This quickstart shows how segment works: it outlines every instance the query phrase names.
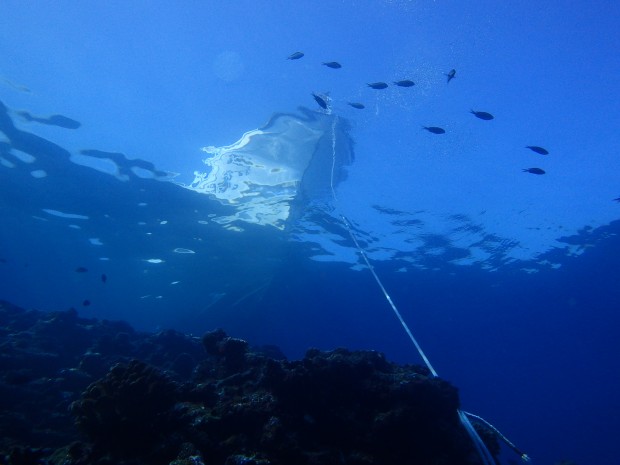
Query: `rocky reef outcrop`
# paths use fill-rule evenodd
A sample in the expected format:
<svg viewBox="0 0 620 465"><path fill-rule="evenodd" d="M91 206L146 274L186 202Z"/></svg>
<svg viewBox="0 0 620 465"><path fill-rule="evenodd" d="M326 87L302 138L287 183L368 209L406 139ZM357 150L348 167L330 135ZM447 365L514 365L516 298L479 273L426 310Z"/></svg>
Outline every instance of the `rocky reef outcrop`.
<svg viewBox="0 0 620 465"><path fill-rule="evenodd" d="M378 352L338 349L329 352L310 349L302 360L289 361L275 348L252 348L247 342L215 329L198 338L170 331L153 334L136 332L125 323L80 318L74 311L48 313L24 310L0 301L0 447L0 464L61 464L65 465L104 464L322 465L334 464L365 465L396 463L421 464L475 464L479 461L458 417L459 400L457 390L446 381L431 376L424 367L395 365Z"/></svg>

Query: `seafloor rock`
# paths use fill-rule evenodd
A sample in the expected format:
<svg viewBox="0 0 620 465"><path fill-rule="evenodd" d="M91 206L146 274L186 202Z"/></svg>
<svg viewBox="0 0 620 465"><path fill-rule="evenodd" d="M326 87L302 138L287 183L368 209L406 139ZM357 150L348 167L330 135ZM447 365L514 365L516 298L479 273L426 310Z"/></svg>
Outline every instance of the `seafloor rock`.
<svg viewBox="0 0 620 465"><path fill-rule="evenodd" d="M367 465L395 463L473 465L479 463L471 442L458 420L458 391L447 382L431 376L425 368L390 364L381 353L340 349L327 352L311 349L301 361L287 361L273 346L266 351L251 349L245 341L227 336L221 329L206 334L201 340L172 331L154 334L138 333L125 323L80 319L75 312L46 313L22 310L0 301L0 429L0 464L38 464L267 465ZM76 338L67 346L66 334Z"/></svg>
<svg viewBox="0 0 620 465"><path fill-rule="evenodd" d="M136 332L127 323L80 318L75 311L47 312L23 309L0 300L0 432L0 465L4 456L8 456L14 447L29 446L58 448L79 438L69 407L91 383L104 376L114 364L139 359L165 371L172 378L179 381L190 380L195 364L207 357L199 340L173 331L168 331L154 334Z"/></svg>
<svg viewBox="0 0 620 465"><path fill-rule="evenodd" d="M208 463L336 464L433 463L467 463L472 450L469 440L457 417L458 397L456 389L443 380L429 377L426 369L411 366L401 367L387 362L381 354L374 352L355 352L339 349L331 352L309 351L303 360L294 362L278 361L259 356L246 356L244 369L223 379L209 378L209 371L202 370L207 376L200 382L215 385L216 397L205 401L182 404L181 410L188 425L186 438L201 450Z"/></svg>
<svg viewBox="0 0 620 465"><path fill-rule="evenodd" d="M78 428L88 435L99 450L111 451L114 455L133 457L139 455L147 455L158 450L163 438L174 431L176 424L171 409L175 402L177 393L177 386L164 374L155 368L133 359L129 364L118 364L112 367L105 377L90 385L78 401L71 403L71 411L75 417Z"/></svg>

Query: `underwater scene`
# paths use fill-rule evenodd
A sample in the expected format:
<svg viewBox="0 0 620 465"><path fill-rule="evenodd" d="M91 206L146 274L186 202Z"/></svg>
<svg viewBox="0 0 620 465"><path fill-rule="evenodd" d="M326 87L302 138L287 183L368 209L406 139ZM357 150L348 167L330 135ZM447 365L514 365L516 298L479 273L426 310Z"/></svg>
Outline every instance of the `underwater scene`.
<svg viewBox="0 0 620 465"><path fill-rule="evenodd" d="M402 0L278 1L26 1L5 0L0 3L0 464L111 464L300 465L349 464L616 465L620 422L620 93L617 85L620 6L612 2Z"/></svg>

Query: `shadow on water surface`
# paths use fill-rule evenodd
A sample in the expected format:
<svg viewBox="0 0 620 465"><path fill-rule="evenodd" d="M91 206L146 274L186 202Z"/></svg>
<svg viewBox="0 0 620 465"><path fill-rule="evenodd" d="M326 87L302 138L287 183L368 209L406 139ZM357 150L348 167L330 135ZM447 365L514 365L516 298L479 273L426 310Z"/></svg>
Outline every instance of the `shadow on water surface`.
<svg viewBox="0 0 620 465"><path fill-rule="evenodd" d="M352 147L345 120L303 109L297 114L276 113L265 127L245 134L235 145L211 149L204 173L196 172L196 180L187 187L176 182L173 174L158 170L150 162L128 158L123 154L87 148L76 155L48 140L18 128L10 116L10 109L0 106L0 130L5 137L0 143L0 180L3 192L0 199L4 225L1 236L4 281L12 283L3 297L22 305L48 309L72 307L88 299L98 317L122 318L151 327L199 319L214 305L232 302L235 306L268 288L274 268L282 263L288 219L296 217L306 199L323 195L346 174L343 170L353 159ZM338 159L332 153L333 138L338 140ZM76 267L88 272L75 273ZM48 123L31 117L30 121Z"/></svg>

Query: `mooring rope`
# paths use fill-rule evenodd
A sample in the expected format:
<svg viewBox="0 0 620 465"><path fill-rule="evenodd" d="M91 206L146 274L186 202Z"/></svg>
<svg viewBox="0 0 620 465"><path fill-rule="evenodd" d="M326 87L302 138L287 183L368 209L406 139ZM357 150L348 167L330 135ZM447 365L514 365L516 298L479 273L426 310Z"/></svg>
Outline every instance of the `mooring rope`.
<svg viewBox="0 0 620 465"><path fill-rule="evenodd" d="M407 324L382 282L371 263L364 249L358 241L350 222L344 214L339 211L339 215L348 233L364 262L369 270L392 310L407 335L413 344L416 350L433 377L438 377L437 373ZM462 425L472 440L480 458L484 465L496 465L495 461L484 443L470 421L469 417L479 420L484 424L490 427L493 432L516 452L520 455L523 460L529 462L530 458L518 449L502 434L494 427L480 417L458 409L457 412ZM334 177L336 162L336 127L338 120L338 116L333 116L331 129L332 133L332 162L330 178L330 186L334 202L334 206L338 209L338 199L334 187Z"/></svg>
<svg viewBox="0 0 620 465"><path fill-rule="evenodd" d="M437 373L407 324L370 262L367 255L354 234L353 229L345 214L338 213L349 235L356 247L359 253L375 280L377 284L404 330L432 375L437 378ZM331 128L332 136L332 162L330 180L330 185L335 207L337 207L338 201L334 187L334 177L336 162L336 126L339 118L336 115L333 119Z"/></svg>
<svg viewBox="0 0 620 465"><path fill-rule="evenodd" d="M370 262L364 250L359 244L350 224L347 218L343 214L339 214L350 236L367 267L371 273L387 301L397 318L406 333L432 375L436 378L438 375L431 363L414 336L386 289Z"/></svg>
<svg viewBox="0 0 620 465"><path fill-rule="evenodd" d="M516 447L517 446L513 443L503 434L494 426L483 418L477 415L465 411L461 411L465 416L481 423L490 430L511 449L518 455L526 462L530 462L531 460L528 455Z"/></svg>

